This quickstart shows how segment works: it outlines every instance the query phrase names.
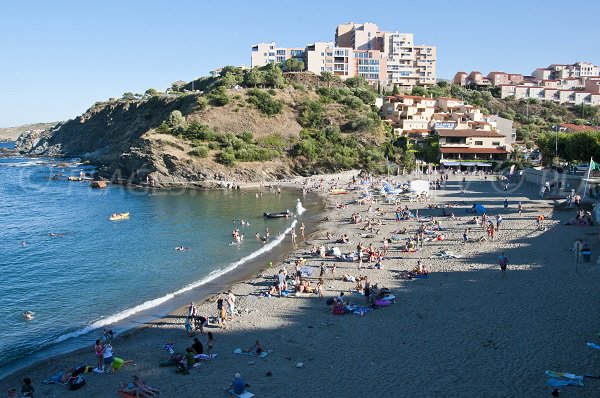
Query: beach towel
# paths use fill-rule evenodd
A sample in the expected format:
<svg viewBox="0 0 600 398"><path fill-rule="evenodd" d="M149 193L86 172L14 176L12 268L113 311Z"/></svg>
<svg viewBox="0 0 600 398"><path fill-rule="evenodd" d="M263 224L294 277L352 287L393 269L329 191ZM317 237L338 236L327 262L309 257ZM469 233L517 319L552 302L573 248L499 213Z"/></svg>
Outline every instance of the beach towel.
<svg viewBox="0 0 600 398"><path fill-rule="evenodd" d="M205 354L198 354L193 357L197 360L211 360L215 359L218 355L219 354L213 354L209 355Z"/></svg>
<svg viewBox="0 0 600 398"><path fill-rule="evenodd" d="M244 392L240 394L236 394L232 389L230 389L226 391L237 397L244 398L251 398L255 396L256 395L248 391L244 391Z"/></svg>
<svg viewBox="0 0 600 398"><path fill-rule="evenodd" d="M553 387L575 386L579 386L583 387L584 385L583 380L564 380L552 378L548 379L546 384Z"/></svg>
<svg viewBox="0 0 600 398"><path fill-rule="evenodd" d="M300 267L301 276L304 277L310 277L314 271L315 270L311 267L302 267L301 269Z"/></svg>
<svg viewBox="0 0 600 398"><path fill-rule="evenodd" d="M600 350L600 345L594 344L596 343L588 342L587 345L588 346L592 348Z"/></svg>
<svg viewBox="0 0 600 398"><path fill-rule="evenodd" d="M570 373L562 372L558 372L547 370L546 369L545 374L548 376L554 378L558 378L562 377L574 380L583 380L584 376L580 376Z"/></svg>

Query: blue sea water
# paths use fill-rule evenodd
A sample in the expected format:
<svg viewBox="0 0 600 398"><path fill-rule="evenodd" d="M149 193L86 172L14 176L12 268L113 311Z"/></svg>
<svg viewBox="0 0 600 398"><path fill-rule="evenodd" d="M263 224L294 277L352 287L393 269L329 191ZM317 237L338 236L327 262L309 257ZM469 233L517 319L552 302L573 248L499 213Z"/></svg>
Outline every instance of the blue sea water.
<svg viewBox="0 0 600 398"><path fill-rule="evenodd" d="M79 175L80 170L91 171L87 166L50 159L0 158L0 319L4 320L0 333L0 373L19 363L27 353L41 352L142 311L165 303L191 289L201 289L204 283L235 268L242 267L259 252L273 249L283 238L279 234L290 228L295 219L263 219L263 212L296 209L298 193L284 190L280 196L268 191L258 198L255 191L236 190L202 191L181 190L169 191L136 190L120 186L97 189L90 188L88 183L66 181L67 175ZM240 245L231 245L231 231L238 227L246 236ZM130 212L130 219L121 221L109 221L109 216L116 212ZM265 245L255 238L255 233L264 234L268 227L272 239ZM25 321L22 315L26 309L35 312L33 320ZM188 246L190 251L175 251L176 246ZM238 219L247 220L251 226L240 226ZM62 174L61 180L48 179L55 174Z"/></svg>

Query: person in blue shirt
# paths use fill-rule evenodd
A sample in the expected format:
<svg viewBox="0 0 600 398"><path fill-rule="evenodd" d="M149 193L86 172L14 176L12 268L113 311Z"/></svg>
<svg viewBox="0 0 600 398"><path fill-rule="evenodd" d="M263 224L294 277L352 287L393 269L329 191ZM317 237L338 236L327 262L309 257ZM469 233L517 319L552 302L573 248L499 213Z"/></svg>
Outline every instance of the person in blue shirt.
<svg viewBox="0 0 600 398"><path fill-rule="evenodd" d="M235 394L238 395L244 393L245 384L239 373L236 373L230 387Z"/></svg>

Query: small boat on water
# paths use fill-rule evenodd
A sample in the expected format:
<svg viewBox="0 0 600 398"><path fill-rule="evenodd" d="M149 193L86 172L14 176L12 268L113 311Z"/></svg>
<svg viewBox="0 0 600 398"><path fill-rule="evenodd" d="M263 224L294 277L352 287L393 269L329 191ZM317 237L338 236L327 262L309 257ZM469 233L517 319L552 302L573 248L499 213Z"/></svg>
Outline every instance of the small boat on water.
<svg viewBox="0 0 600 398"><path fill-rule="evenodd" d="M115 213L110 216L109 220L111 221L115 221L124 220L129 218L129 212L125 213Z"/></svg>
<svg viewBox="0 0 600 398"><path fill-rule="evenodd" d="M92 188L104 188L107 186L107 182L102 180L99 180L95 181L91 181L90 186Z"/></svg>
<svg viewBox="0 0 600 398"><path fill-rule="evenodd" d="M288 210L285 210L287 211L275 213L266 212L262 215L267 218L288 218L291 214L292 213Z"/></svg>
<svg viewBox="0 0 600 398"><path fill-rule="evenodd" d="M81 178L77 176L70 176L66 179L68 179L68 181L81 181Z"/></svg>

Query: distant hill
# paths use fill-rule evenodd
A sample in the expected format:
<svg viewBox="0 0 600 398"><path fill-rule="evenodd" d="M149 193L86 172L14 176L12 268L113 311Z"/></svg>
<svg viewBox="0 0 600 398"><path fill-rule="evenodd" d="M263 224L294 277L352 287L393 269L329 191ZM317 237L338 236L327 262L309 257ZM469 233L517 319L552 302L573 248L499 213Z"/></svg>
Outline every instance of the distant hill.
<svg viewBox="0 0 600 398"><path fill-rule="evenodd" d="M48 123L37 123L25 125L14 127L0 128L0 141L15 141L21 133L31 130L45 130L54 126L59 122L50 122Z"/></svg>

